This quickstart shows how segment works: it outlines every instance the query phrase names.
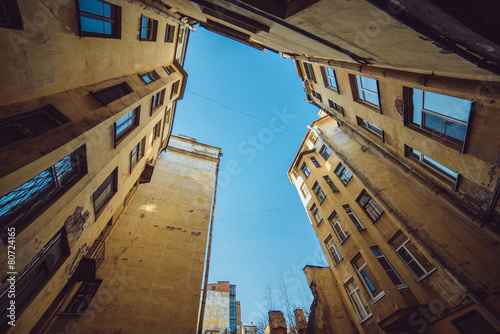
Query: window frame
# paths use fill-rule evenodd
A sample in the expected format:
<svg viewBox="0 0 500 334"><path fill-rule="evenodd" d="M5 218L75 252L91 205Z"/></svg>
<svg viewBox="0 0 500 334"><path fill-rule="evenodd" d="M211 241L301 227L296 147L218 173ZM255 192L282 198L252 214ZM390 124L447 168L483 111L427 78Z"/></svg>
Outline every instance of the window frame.
<svg viewBox="0 0 500 334"><path fill-rule="evenodd" d="M366 190L362 190L362 191L356 200L356 201L369 217L372 219L373 223L374 223L383 215L385 211L383 209L373 198ZM375 216L372 216L370 209L375 213ZM365 198L368 197L365 203L362 202L364 198ZM378 208L382 212L378 213ZM369 209L366 208L368 207Z"/></svg>
<svg viewBox="0 0 500 334"><path fill-rule="evenodd" d="M311 213L314 218L314 221L318 224L316 225L320 225L323 220L323 218L318 208L314 202L310 209ZM318 220L319 218L319 222Z"/></svg>
<svg viewBox="0 0 500 334"><path fill-rule="evenodd" d="M139 74L139 75L145 84L147 85L157 80L161 79L160 75L155 71L154 70L143 74ZM149 80L149 81L145 79L146 76Z"/></svg>
<svg viewBox="0 0 500 334"><path fill-rule="evenodd" d="M346 205L342 205L343 208L346 213L349 217L352 222L358 231L362 231L366 229L359 218L357 216L352 209L348 204L344 204Z"/></svg>
<svg viewBox="0 0 500 334"><path fill-rule="evenodd" d="M314 72L314 70L311 63L305 62L303 62L304 69L306 76L309 79L307 80L311 80L315 83L317 82L316 79Z"/></svg>
<svg viewBox="0 0 500 334"><path fill-rule="evenodd" d="M336 193L334 192L339 192L338 188L337 188L333 182L329 177L330 176L327 175L323 176L323 178L329 187L332 191L332 192Z"/></svg>
<svg viewBox="0 0 500 334"><path fill-rule="evenodd" d="M351 235L346 231L345 231L340 223L341 219L337 213L336 211L333 211L331 215L328 217L328 221L329 221L333 229L340 241L341 246L349 237Z"/></svg>
<svg viewBox="0 0 500 334"><path fill-rule="evenodd" d="M143 139L139 141L137 145L131 150L130 155L130 174L131 174L135 166L139 163L140 159L144 156L145 142L145 138L143 138Z"/></svg>
<svg viewBox="0 0 500 334"><path fill-rule="evenodd" d="M125 96L133 92L132 88L125 82L122 82L122 83L111 86L91 93L102 105L107 106L115 101L120 99ZM109 92L116 92L121 96L110 98L105 95L105 94Z"/></svg>
<svg viewBox="0 0 500 334"><path fill-rule="evenodd" d="M351 262L354 270L361 281L372 303L372 305L386 295L379 283L374 276L366 261L360 253L358 253ZM381 290L375 296L374 294L377 285ZM357 262L361 260L362 264L358 267Z"/></svg>
<svg viewBox="0 0 500 334"><path fill-rule="evenodd" d="M172 66L171 65L163 67L165 71L168 75L170 75L176 72L175 68Z"/></svg>
<svg viewBox="0 0 500 334"><path fill-rule="evenodd" d="M101 184L93 193L93 204L95 217L97 221L97 219L107 206L118 190L118 166L112 172ZM96 206L96 201L103 192L107 189L110 184L111 186L110 192L105 196L107 197Z"/></svg>
<svg viewBox="0 0 500 334"><path fill-rule="evenodd" d="M146 16L142 15L141 16L140 20L139 39L141 41L145 41L156 42L157 36L158 21ZM142 37L142 34L143 30L146 31L146 37ZM143 19L146 19L146 24L144 27L143 23Z"/></svg>
<svg viewBox="0 0 500 334"><path fill-rule="evenodd" d="M302 195L303 193L303 198L306 198L310 193L308 187L307 189L307 185L304 181L299 188L300 188Z"/></svg>
<svg viewBox="0 0 500 334"><path fill-rule="evenodd" d="M174 95L177 95L179 91L180 84L180 80L176 80L172 85L170 97L171 101L173 99Z"/></svg>
<svg viewBox="0 0 500 334"><path fill-rule="evenodd" d="M326 196L324 192L321 188L321 187L318 182L315 182L312 189L313 189L314 192L320 203L320 205L323 203L326 198Z"/></svg>
<svg viewBox="0 0 500 334"><path fill-rule="evenodd" d="M476 326L477 329L482 329L480 330L488 329L488 333L480 332L483 334L496 334L497 332L493 325L477 310L475 308L464 314L452 320L451 319L451 324L455 327L460 334L471 334L477 333L475 330L474 333L472 333L464 330L460 323L468 319L479 316L478 320L481 319L483 320L485 325L489 327L490 328L484 328L484 326L478 327L477 326L478 325L477 321L475 322Z"/></svg>
<svg viewBox="0 0 500 334"><path fill-rule="evenodd" d="M385 142L385 135L384 130L373 124L357 116L356 117L357 125L365 129L376 136L381 139L384 144Z"/></svg>
<svg viewBox="0 0 500 334"><path fill-rule="evenodd" d="M162 121L160 120L159 122L154 125L153 130L152 143L153 143L160 137L161 133Z"/></svg>
<svg viewBox="0 0 500 334"><path fill-rule="evenodd" d="M345 117L344 110L344 108L338 104L334 102L329 99L328 100L329 104L329 108L337 111L341 113L342 117Z"/></svg>
<svg viewBox="0 0 500 334"><path fill-rule="evenodd" d="M335 267L343 260L343 257L336 243L331 234L330 233L324 241L325 246L333 261L334 261ZM330 240L332 244L330 246L329 244Z"/></svg>
<svg viewBox="0 0 500 334"><path fill-rule="evenodd" d="M340 94L338 86L338 82L336 76L334 68L322 66L320 67L325 87ZM333 77L328 72L328 70L331 70L333 74ZM333 81L335 86L332 86L332 77Z"/></svg>
<svg viewBox="0 0 500 334"><path fill-rule="evenodd" d="M320 168L321 166L318 162L315 157L311 157L310 159L313 164L316 168Z"/></svg>
<svg viewBox="0 0 500 334"><path fill-rule="evenodd" d="M459 181L461 176L460 172L455 172L456 175L449 175L447 171L439 169L435 164L439 165L451 171L452 170L424 154L417 150L405 144L405 156L412 160L417 162L427 170L444 181L446 181L455 188L454 189L455 193L458 189ZM431 160L432 162L427 162ZM434 162L436 164L431 163Z"/></svg>
<svg viewBox="0 0 500 334"><path fill-rule="evenodd" d="M93 13L85 11L80 9L80 4L83 0L77 0L77 6L78 28L80 37L93 37L102 38L121 39L121 27L122 11L121 6L116 5L102 0L95 0L105 4L110 5L111 10L110 11L110 17L108 17ZM82 30L81 20L81 16L100 21L111 23L111 34L92 32Z"/></svg>
<svg viewBox="0 0 500 334"><path fill-rule="evenodd" d="M372 317L373 315L369 307L361 293L359 287L354 279L352 277L343 285L348 295L354 310L360 323L362 323ZM363 311L365 316L362 315L360 310L358 309L358 305L364 307ZM352 291L349 289L349 285L354 282L354 287ZM355 296L358 303L356 303L353 296ZM365 310L368 309L369 313Z"/></svg>
<svg viewBox="0 0 500 334"><path fill-rule="evenodd" d="M319 153L325 161L325 162L328 161L329 157L331 156L332 152L327 146L328 145L323 144L320 150L320 153ZM325 153L330 152L327 154Z"/></svg>
<svg viewBox="0 0 500 334"><path fill-rule="evenodd" d="M102 279L94 279L92 280L87 280L83 281L77 291L73 296L71 300L64 310L58 314L62 315L77 316L81 316L85 313L98 290L102 282ZM91 286L91 289L88 289L88 286ZM76 304L77 308L75 310L74 308Z"/></svg>
<svg viewBox="0 0 500 334"><path fill-rule="evenodd" d="M373 254L390 279L397 289L403 289L408 288L408 287L387 258L383 253L378 246L374 246L370 248ZM396 283L389 273L389 272L393 272L396 279L397 278L398 279L400 283ZM376 254L376 251L378 251L379 255Z"/></svg>
<svg viewBox="0 0 500 334"><path fill-rule="evenodd" d="M140 116L141 106L137 107L114 122L113 130L114 138L114 148L116 149L119 143L125 138L127 134L131 133L135 128L137 128L140 123ZM118 133L117 132L118 127L128 122L128 121L133 118L133 122ZM117 123L126 117L133 112L133 115L128 117L124 122L117 126Z"/></svg>
<svg viewBox="0 0 500 334"><path fill-rule="evenodd" d="M469 135L469 127L476 109L477 104L475 100L470 100L453 96L416 88L403 87L404 91L405 111L405 125L431 138L438 140L443 140L460 150L463 155L466 150L466 145ZM464 121L453 118L449 116L443 115L436 111L430 110L424 108L425 93L431 93L471 102L471 106L469 112L468 120ZM463 141L446 135L444 130L442 133L425 126L425 115L428 114L436 118L442 119L444 123L449 122L460 125L464 127L464 137ZM415 89L416 89L422 92L421 110L417 112L421 113L421 119L420 124L413 122L413 117L416 111L413 97Z"/></svg>
<svg viewBox="0 0 500 334"><path fill-rule="evenodd" d="M418 249L405 234L400 231L394 235L395 236L390 239L389 243L412 274L418 283L424 279L437 270L429 261ZM415 255L411 251L408 247L405 246L410 243L414 249L427 261L429 265L433 266L433 269L428 270L420 263ZM420 277L408 264L415 262L423 273ZM401 245L396 247L394 243L397 239L397 238L402 235L407 238ZM403 256L401 255L400 250L404 250L411 258L411 260L407 262Z"/></svg>
<svg viewBox="0 0 500 334"><path fill-rule="evenodd" d="M338 178L340 179L344 186L347 186L351 179L352 179L353 175L342 163L339 163L339 164L335 170L336 171L334 171Z"/></svg>
<svg viewBox="0 0 500 334"><path fill-rule="evenodd" d="M311 92L313 96L317 98L320 102L321 103L323 102L321 94L318 92L313 90L312 92Z"/></svg>
<svg viewBox="0 0 500 334"><path fill-rule="evenodd" d="M311 172L311 171L307 164L304 162L301 168L301 170L304 175L306 179L308 178Z"/></svg>
<svg viewBox="0 0 500 334"><path fill-rule="evenodd" d="M58 199L78 182L83 176L87 174L87 158L86 145L83 145L64 157L49 167L23 183L0 198L1 199L10 197L10 200L6 201L3 207L16 202L5 214L0 217L0 233L5 243L7 239L7 229L15 226L17 234L37 218L37 217L48 209L52 203ZM20 193L20 198L12 197L15 193ZM32 191L35 186L39 187L35 193ZM66 171L61 167L66 165ZM67 169L68 162L68 158L70 169Z"/></svg>
<svg viewBox="0 0 500 334"><path fill-rule="evenodd" d="M165 34L165 38L164 42L167 43L173 43L175 38L176 26L167 23L166 26Z"/></svg>
<svg viewBox="0 0 500 334"><path fill-rule="evenodd" d="M380 94L379 80L364 76L352 74L349 74L350 81L353 94L354 101L370 107L373 109L377 110L377 112L382 113L381 105ZM366 100L366 91L370 94L375 94L375 92L366 88L362 86L361 78L365 78L376 81L377 91L376 93L378 101L378 105ZM361 93L360 91L361 88Z"/></svg>
<svg viewBox="0 0 500 334"><path fill-rule="evenodd" d="M165 97L165 93L166 89L163 89L152 95L151 103L151 107L150 116L152 116L156 110L157 110L163 106Z"/></svg>

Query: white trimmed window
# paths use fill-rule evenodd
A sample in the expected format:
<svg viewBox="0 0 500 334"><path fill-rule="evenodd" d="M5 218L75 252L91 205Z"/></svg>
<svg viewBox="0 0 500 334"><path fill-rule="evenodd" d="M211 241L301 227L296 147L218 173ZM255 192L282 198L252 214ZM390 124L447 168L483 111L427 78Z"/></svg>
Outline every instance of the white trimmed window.
<svg viewBox="0 0 500 334"><path fill-rule="evenodd" d="M345 231L342 227L340 223L340 218L336 212L334 211L330 216L328 219L339 239L341 244L349 237L349 233Z"/></svg>
<svg viewBox="0 0 500 334"><path fill-rule="evenodd" d="M352 210L349 205L343 205L343 207L345 211L346 212L353 223L358 230L364 230L365 228L359 219Z"/></svg>
<svg viewBox="0 0 500 334"><path fill-rule="evenodd" d="M344 285L359 320L361 322L369 318L372 314L364 298L361 294L357 285L354 279L353 279Z"/></svg>
<svg viewBox="0 0 500 334"><path fill-rule="evenodd" d="M335 264L335 266L342 261L343 258L338 248L331 235L328 235L327 239L324 242Z"/></svg>
<svg viewBox="0 0 500 334"><path fill-rule="evenodd" d="M392 246L415 277L419 281L426 277L428 275L435 270L431 263L426 259L409 239L407 236L402 233L400 233L390 241L391 246Z"/></svg>
<svg viewBox="0 0 500 334"><path fill-rule="evenodd" d="M367 266L366 262L360 254L355 260L353 260L352 264L355 270L362 282L372 302L376 301L384 295L384 292L375 278L369 267Z"/></svg>

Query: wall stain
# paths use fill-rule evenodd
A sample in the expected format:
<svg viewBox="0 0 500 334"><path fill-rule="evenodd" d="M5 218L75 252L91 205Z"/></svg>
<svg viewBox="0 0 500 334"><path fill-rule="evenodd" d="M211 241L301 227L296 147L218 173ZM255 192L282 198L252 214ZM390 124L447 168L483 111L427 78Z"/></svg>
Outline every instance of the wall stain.
<svg viewBox="0 0 500 334"><path fill-rule="evenodd" d="M196 232L192 231L191 234L192 235L198 236L201 235L201 232Z"/></svg>
<svg viewBox="0 0 500 334"><path fill-rule="evenodd" d="M81 214L84 208L79 206L75 209L74 213L67 218L64 224L67 233L77 240L78 240L81 235L83 231L83 225L85 224L85 220L82 216Z"/></svg>

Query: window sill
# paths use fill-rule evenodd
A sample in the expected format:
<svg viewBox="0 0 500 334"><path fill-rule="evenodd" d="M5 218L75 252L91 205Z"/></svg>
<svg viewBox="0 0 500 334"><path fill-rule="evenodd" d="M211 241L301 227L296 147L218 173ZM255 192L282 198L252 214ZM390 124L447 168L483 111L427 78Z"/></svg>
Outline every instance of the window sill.
<svg viewBox="0 0 500 334"><path fill-rule="evenodd" d="M438 142L443 145L460 152L464 155L464 148L466 143L464 142L460 144L454 141L447 138L448 137L438 135L430 131L428 131L424 129L419 126L409 122L405 122L405 126L411 130L417 132L422 135Z"/></svg>
<svg viewBox="0 0 500 334"><path fill-rule="evenodd" d="M371 303L373 305L379 301L381 299L386 296L386 293L384 292L382 292L372 300Z"/></svg>
<svg viewBox="0 0 500 334"><path fill-rule="evenodd" d="M363 319L360 320L360 324L362 324L373 317L373 314L370 314L367 318Z"/></svg>
<svg viewBox="0 0 500 334"><path fill-rule="evenodd" d="M382 112L381 107L370 103L360 99L356 99L353 101L368 108L378 113L382 114Z"/></svg>
<svg viewBox="0 0 500 334"><path fill-rule="evenodd" d="M399 290L402 290L409 289L409 286L405 285L397 287L395 287Z"/></svg>
<svg viewBox="0 0 500 334"><path fill-rule="evenodd" d="M438 269L434 268L433 269L423 276L419 278L417 278L417 282L419 283L429 276L437 270Z"/></svg>

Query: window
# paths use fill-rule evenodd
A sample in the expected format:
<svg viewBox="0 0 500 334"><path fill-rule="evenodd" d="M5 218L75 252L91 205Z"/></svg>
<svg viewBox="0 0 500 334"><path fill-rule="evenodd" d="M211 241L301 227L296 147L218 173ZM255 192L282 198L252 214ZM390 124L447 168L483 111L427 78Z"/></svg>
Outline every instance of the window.
<svg viewBox="0 0 500 334"><path fill-rule="evenodd" d="M169 43L173 43L175 35L175 26L168 24L166 24L165 42Z"/></svg>
<svg viewBox="0 0 500 334"><path fill-rule="evenodd" d="M345 285L345 287L350 299L358 318L361 322L367 319L372 315L370 310L368 306L360 292L358 287L354 279L353 279Z"/></svg>
<svg viewBox="0 0 500 334"><path fill-rule="evenodd" d="M156 41L156 40L158 21L141 15L140 37L141 42L142 41Z"/></svg>
<svg viewBox="0 0 500 334"><path fill-rule="evenodd" d="M327 161L332 153L330 149L325 145L323 145L320 151L320 155L322 156L325 161Z"/></svg>
<svg viewBox="0 0 500 334"><path fill-rule="evenodd" d="M144 154L143 145L143 141L144 143L145 139L142 139L132 150L130 156L130 173L132 172L133 168Z"/></svg>
<svg viewBox="0 0 500 334"><path fill-rule="evenodd" d="M322 74L325 86L326 87L338 92L338 88L335 73L333 68L325 67L321 67Z"/></svg>
<svg viewBox="0 0 500 334"><path fill-rule="evenodd" d="M316 142L318 138L318 136L313 132L311 132L310 139L313 144L316 143Z"/></svg>
<svg viewBox="0 0 500 334"><path fill-rule="evenodd" d="M94 211L97 217L104 207L107 202L113 197L117 190L117 175L118 169L116 168L104 181L93 194Z"/></svg>
<svg viewBox="0 0 500 334"><path fill-rule="evenodd" d="M9 1L2 1L0 9L0 27L3 28L23 30L23 24L21 16L18 5L16 0Z"/></svg>
<svg viewBox="0 0 500 334"><path fill-rule="evenodd" d="M305 182L300 186L300 189L302 193L304 198L305 198L309 195L309 191Z"/></svg>
<svg viewBox="0 0 500 334"><path fill-rule="evenodd" d="M328 100L329 104L329 106L332 110L333 109L338 111L343 114L341 115L344 116L344 111L343 107L336 103L330 100Z"/></svg>
<svg viewBox="0 0 500 334"><path fill-rule="evenodd" d="M328 185L332 191L333 192L338 192L338 191L337 187L336 187L328 176L325 176L323 177L325 181Z"/></svg>
<svg viewBox="0 0 500 334"><path fill-rule="evenodd" d="M0 148L7 148L26 140L36 137L57 127L70 121L50 104L43 107L26 113L25 113L0 120L0 133L3 133L0 137Z"/></svg>
<svg viewBox="0 0 500 334"><path fill-rule="evenodd" d="M176 81L172 86L172 90L171 92L170 99L171 99L178 93L180 84L180 81Z"/></svg>
<svg viewBox="0 0 500 334"><path fill-rule="evenodd" d="M345 186L347 185L352 177L352 174L341 164L340 163L335 172Z"/></svg>
<svg viewBox="0 0 500 334"><path fill-rule="evenodd" d="M160 76L154 71L152 71L145 74L140 75L140 76L145 83L148 84L156 80L160 79Z"/></svg>
<svg viewBox="0 0 500 334"><path fill-rule="evenodd" d="M183 41L184 30L183 28L179 28L178 33L179 31L178 36L178 42L180 45Z"/></svg>
<svg viewBox="0 0 500 334"><path fill-rule="evenodd" d="M352 210L349 205L343 205L343 207L345 211L346 212L353 223L358 230L364 230L365 228L359 219Z"/></svg>
<svg viewBox="0 0 500 334"><path fill-rule="evenodd" d="M165 70L168 75L169 75L176 72L175 68L172 66L168 66L164 67Z"/></svg>
<svg viewBox="0 0 500 334"><path fill-rule="evenodd" d="M393 283L397 288L405 288L406 286L400 277L387 259L378 247L377 248L376 246L371 248L372 251L375 256L389 277Z"/></svg>
<svg viewBox="0 0 500 334"><path fill-rule="evenodd" d="M316 181L313 186L313 190L318 198L321 204L323 202L326 197L326 196L322 190L320 186Z"/></svg>
<svg viewBox="0 0 500 334"><path fill-rule="evenodd" d="M317 224L319 225L323 219L316 205L317 204L313 204L310 210L311 211L314 218Z"/></svg>
<svg viewBox="0 0 500 334"><path fill-rule="evenodd" d="M102 104L106 106L110 103L126 95L127 95L134 91L124 82L120 84L101 90L97 92L92 93Z"/></svg>
<svg viewBox="0 0 500 334"><path fill-rule="evenodd" d="M90 304L98 289L102 281L101 279L94 279L96 280L83 281L78 290L64 311L59 314L63 315L83 315Z"/></svg>
<svg viewBox="0 0 500 334"><path fill-rule="evenodd" d="M459 174L458 172L454 172L450 169L437 162L433 160L416 150L409 147L405 145L407 155L412 158L416 160L427 168L435 172L444 177L448 180L456 184L458 179Z"/></svg>
<svg viewBox="0 0 500 334"><path fill-rule="evenodd" d="M378 80L356 75L355 78L354 91L355 99L372 106L380 110L380 105L378 91Z"/></svg>
<svg viewBox="0 0 500 334"><path fill-rule="evenodd" d="M315 167L317 168L321 167L317 161L313 156L311 159L311 160Z"/></svg>
<svg viewBox="0 0 500 334"><path fill-rule="evenodd" d="M343 258L338 248L331 235L328 235L327 239L324 242L335 264L335 266L339 264Z"/></svg>
<svg viewBox="0 0 500 334"><path fill-rule="evenodd" d="M165 92L165 88L164 90L157 92L159 93L154 94L152 98L151 109L151 116L153 113L153 111L162 105L163 105Z"/></svg>
<svg viewBox="0 0 500 334"><path fill-rule="evenodd" d="M301 169L304 174L306 178L307 179L310 174L310 170L308 166L305 163L303 164Z"/></svg>
<svg viewBox="0 0 500 334"><path fill-rule="evenodd" d="M475 310L473 310L456 319L450 322L458 329L461 334L499 334L495 329L480 313Z"/></svg>
<svg viewBox="0 0 500 334"><path fill-rule="evenodd" d="M120 38L121 22L121 7L99 0L78 0L79 8L80 36L114 38Z"/></svg>
<svg viewBox="0 0 500 334"><path fill-rule="evenodd" d="M154 126L153 131L153 143L159 136L160 138L161 132L161 121L159 122Z"/></svg>
<svg viewBox="0 0 500 334"><path fill-rule="evenodd" d="M305 63L307 62L303 63L305 71L307 78L311 80L316 83L316 80L312 66L312 64L310 63Z"/></svg>
<svg viewBox="0 0 500 334"><path fill-rule="evenodd" d="M429 263L429 262L420 252L414 245L404 234L400 232L390 242L391 246L394 248L405 264L409 268L412 273L419 281L428 275L436 269Z"/></svg>
<svg viewBox="0 0 500 334"><path fill-rule="evenodd" d="M380 216L384 213L384 210L380 207L378 203L374 201L372 197L364 190L363 190L357 200L360 205L370 217L374 222L378 220Z"/></svg>
<svg viewBox="0 0 500 334"><path fill-rule="evenodd" d="M328 219L339 239L341 243L341 244L349 237L349 233L345 231L344 230L340 224L340 219L337 213L334 211L330 216Z"/></svg>
<svg viewBox="0 0 500 334"><path fill-rule="evenodd" d="M214 287L213 285L211 288L212 291L215 291L216 289L215 285Z"/></svg>
<svg viewBox="0 0 500 334"><path fill-rule="evenodd" d="M375 279L370 269L367 265L366 262L361 255L357 256L352 262L352 264L356 272L357 273L366 289L371 300L374 301L384 293L382 289L378 283Z"/></svg>
<svg viewBox="0 0 500 334"><path fill-rule="evenodd" d="M135 126L139 125L140 107L138 107L131 111L114 123L114 137L115 135L114 144L115 149L119 140L127 133L132 130Z"/></svg>
<svg viewBox="0 0 500 334"><path fill-rule="evenodd" d="M385 142L384 133L384 131L378 127L371 123L367 121L356 116L357 122L358 125L366 129L382 139L383 142Z"/></svg>
<svg viewBox="0 0 500 334"><path fill-rule="evenodd" d="M411 102L409 122L414 125L432 134L461 145L465 142L466 135L472 107L474 101L467 100L416 89L410 89L409 98Z"/></svg>
<svg viewBox="0 0 500 334"><path fill-rule="evenodd" d="M313 91L312 90L312 95L317 98L318 98L320 102L322 102L322 98L321 94L317 93L319 92Z"/></svg>
<svg viewBox="0 0 500 334"><path fill-rule="evenodd" d="M49 201L70 188L74 181L80 176L86 174L87 170L86 155L86 147L82 146L42 172L0 198L0 230L3 238L5 237L7 227L17 227L45 206Z"/></svg>
<svg viewBox="0 0 500 334"><path fill-rule="evenodd" d="M56 272L70 253L70 252L64 227L46 244L16 276L15 281L15 305L19 315L22 309L23 305L36 296L45 285L53 274ZM4 329L6 333L7 321L10 321L7 317L8 312L7 308L10 304L11 299L8 296L10 283L0 292L0 329Z"/></svg>

